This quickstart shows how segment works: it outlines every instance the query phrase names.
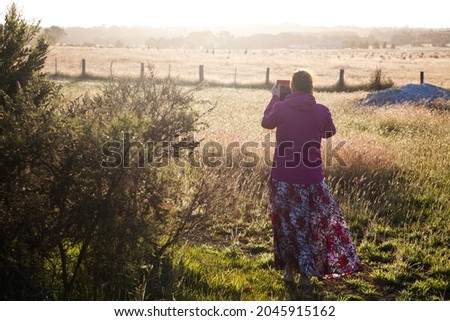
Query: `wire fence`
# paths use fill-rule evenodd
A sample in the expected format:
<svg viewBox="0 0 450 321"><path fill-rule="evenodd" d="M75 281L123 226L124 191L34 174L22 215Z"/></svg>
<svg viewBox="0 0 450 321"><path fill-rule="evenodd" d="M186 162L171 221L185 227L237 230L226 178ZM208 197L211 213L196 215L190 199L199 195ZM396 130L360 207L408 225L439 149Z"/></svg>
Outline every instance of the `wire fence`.
<svg viewBox="0 0 450 321"><path fill-rule="evenodd" d="M198 73L194 74L194 69L191 67L188 74L184 74L185 78L180 78L179 76L173 77L182 83L193 85L206 82L211 85L222 86L227 86L268 87L272 86L276 79L271 76L271 68L267 67L256 74L262 75L260 79L255 81L255 76L252 81L242 82L238 82L238 67L234 67L232 74L228 73L228 79L216 75L211 79L208 78L207 67L203 64L198 66ZM135 65L134 71L128 66L128 68L117 68L119 72L115 69L115 62L111 61L108 73L89 73L87 60L83 58L79 65L79 72L66 73L58 71L58 59L54 58L54 71L51 76L56 77L86 79L105 79L119 77L144 77L147 72L151 72L152 68L147 68L145 63L141 62ZM376 68L369 77L369 81L364 83L350 85L346 83L345 74L345 69L339 69L336 82L325 86L316 87L316 90L331 91L348 91L370 89L383 89L395 85L391 79L387 79L385 73L381 68ZM425 81L425 71L419 71L417 81L422 85ZM159 78L161 79L172 79L172 65L168 64L168 74ZM98 72L98 65L96 69Z"/></svg>

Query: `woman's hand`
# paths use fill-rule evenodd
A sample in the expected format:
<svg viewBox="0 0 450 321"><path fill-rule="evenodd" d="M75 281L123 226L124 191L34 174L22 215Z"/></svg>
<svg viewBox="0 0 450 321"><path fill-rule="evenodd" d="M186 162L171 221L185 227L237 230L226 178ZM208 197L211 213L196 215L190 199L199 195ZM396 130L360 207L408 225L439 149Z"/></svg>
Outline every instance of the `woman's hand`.
<svg viewBox="0 0 450 321"><path fill-rule="evenodd" d="M272 89L271 92L272 90L272 95L275 96L280 97L280 87L275 84Z"/></svg>

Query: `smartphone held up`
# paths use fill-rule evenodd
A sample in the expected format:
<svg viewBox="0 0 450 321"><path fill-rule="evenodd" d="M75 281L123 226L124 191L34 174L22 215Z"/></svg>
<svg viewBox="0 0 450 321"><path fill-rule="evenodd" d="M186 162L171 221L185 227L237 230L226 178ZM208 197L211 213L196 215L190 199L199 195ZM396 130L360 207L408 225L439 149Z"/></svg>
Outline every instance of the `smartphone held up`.
<svg viewBox="0 0 450 321"><path fill-rule="evenodd" d="M291 93L290 82L290 80L277 80L276 82L276 86L279 88L280 92L280 100L284 100L287 95Z"/></svg>

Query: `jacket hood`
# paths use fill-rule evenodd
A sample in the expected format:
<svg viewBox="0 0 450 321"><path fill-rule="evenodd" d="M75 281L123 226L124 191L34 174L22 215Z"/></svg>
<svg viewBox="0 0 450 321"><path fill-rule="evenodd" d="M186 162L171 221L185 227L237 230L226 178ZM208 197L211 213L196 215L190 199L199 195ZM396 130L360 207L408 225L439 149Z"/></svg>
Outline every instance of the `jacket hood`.
<svg viewBox="0 0 450 321"><path fill-rule="evenodd" d="M296 110L301 111L313 111L316 105L316 101L313 95L308 93L296 92L295 92L285 97L287 98L285 98L284 102L286 103L291 107Z"/></svg>

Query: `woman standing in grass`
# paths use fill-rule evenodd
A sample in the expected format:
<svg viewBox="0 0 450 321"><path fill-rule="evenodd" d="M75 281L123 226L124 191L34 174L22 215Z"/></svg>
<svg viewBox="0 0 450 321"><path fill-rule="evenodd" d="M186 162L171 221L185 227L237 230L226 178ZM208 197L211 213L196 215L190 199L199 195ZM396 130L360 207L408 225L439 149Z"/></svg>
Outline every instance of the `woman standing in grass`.
<svg viewBox="0 0 450 321"><path fill-rule="evenodd" d="M313 81L309 72L301 70L294 73L290 84L292 93L280 102L280 88L276 85L272 90L273 96L266 109L262 121L262 126L267 129L276 129L276 144L270 179L269 190L274 239L275 268L285 270L284 281L294 282L296 273L300 273L300 285L310 287L310 277L315 276L321 279L330 278L352 273L364 269L357 255L343 215L324 181L321 154L321 139L333 136L336 131L329 109L323 105L317 104L313 95Z"/></svg>

